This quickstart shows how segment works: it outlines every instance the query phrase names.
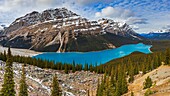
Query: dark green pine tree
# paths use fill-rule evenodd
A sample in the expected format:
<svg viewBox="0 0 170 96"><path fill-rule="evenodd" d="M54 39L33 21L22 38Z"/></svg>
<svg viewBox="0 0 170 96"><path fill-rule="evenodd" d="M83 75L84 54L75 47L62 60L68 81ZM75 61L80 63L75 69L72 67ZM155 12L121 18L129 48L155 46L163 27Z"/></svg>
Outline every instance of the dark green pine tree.
<svg viewBox="0 0 170 96"><path fill-rule="evenodd" d="M6 51L4 51L4 56L3 60L6 61L7 60Z"/></svg>
<svg viewBox="0 0 170 96"><path fill-rule="evenodd" d="M119 83L122 83L118 80L116 84L116 88L115 95L113 96L121 96L121 84Z"/></svg>
<svg viewBox="0 0 170 96"><path fill-rule="evenodd" d="M1 91L0 95L3 96L15 96L16 93L14 87L15 87L15 83L13 79L14 78L13 74L13 70L12 66L13 68L12 64L13 62L12 61L12 57L10 49L10 46L8 49L7 59L5 67L5 70L4 79Z"/></svg>
<svg viewBox="0 0 170 96"><path fill-rule="evenodd" d="M100 80L98 80L98 85L97 92L96 96L103 96L104 86L105 83L103 77L102 78L101 83L100 85Z"/></svg>
<svg viewBox="0 0 170 96"><path fill-rule="evenodd" d="M27 87L25 73L26 75L25 71L24 64L22 67L22 76L20 82L19 95L20 96L28 96Z"/></svg>
<svg viewBox="0 0 170 96"><path fill-rule="evenodd" d="M62 94L61 93L61 89L60 89L57 77L56 73L55 76L53 78L52 88L51 92L51 96L61 96Z"/></svg>
<svg viewBox="0 0 170 96"><path fill-rule="evenodd" d="M122 89L121 87L122 92L121 93L123 94L128 92L128 87L126 79L124 75L123 74L122 81Z"/></svg>
<svg viewBox="0 0 170 96"><path fill-rule="evenodd" d="M170 64L170 49L167 49L166 52L165 64Z"/></svg>
<svg viewBox="0 0 170 96"><path fill-rule="evenodd" d="M131 60L129 58L128 63L130 66L129 73L130 79L129 77L129 82L133 82L134 78L134 65L133 65Z"/></svg>
<svg viewBox="0 0 170 96"><path fill-rule="evenodd" d="M75 65L75 61L73 61L72 70L73 73L77 72L76 71Z"/></svg>
<svg viewBox="0 0 170 96"><path fill-rule="evenodd" d="M88 64L85 64L84 69L84 71L88 71Z"/></svg>
<svg viewBox="0 0 170 96"><path fill-rule="evenodd" d="M152 85L152 79L148 76L145 80L144 84L143 82L144 88L142 89L150 88Z"/></svg>
<svg viewBox="0 0 170 96"><path fill-rule="evenodd" d="M98 77L98 82L97 87L96 96L99 96L100 92L98 91L100 91L99 87L100 89L100 81Z"/></svg>
<svg viewBox="0 0 170 96"><path fill-rule="evenodd" d="M67 75L69 73L67 64L64 65L65 69L64 70Z"/></svg>
<svg viewBox="0 0 170 96"><path fill-rule="evenodd" d="M89 67L90 72L93 72L93 65L91 63Z"/></svg>
<svg viewBox="0 0 170 96"><path fill-rule="evenodd" d="M120 66L119 64L117 68L118 70L118 81L117 79L116 85L115 96L121 96L122 92L122 77L123 73L122 75L122 70L120 70Z"/></svg>

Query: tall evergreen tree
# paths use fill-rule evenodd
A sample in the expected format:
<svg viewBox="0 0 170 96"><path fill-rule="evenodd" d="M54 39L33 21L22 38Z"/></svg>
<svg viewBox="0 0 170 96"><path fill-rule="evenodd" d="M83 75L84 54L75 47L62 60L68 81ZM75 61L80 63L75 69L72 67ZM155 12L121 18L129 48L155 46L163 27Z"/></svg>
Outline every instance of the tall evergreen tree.
<svg viewBox="0 0 170 96"><path fill-rule="evenodd" d="M85 64L84 69L84 71L88 71L88 64Z"/></svg>
<svg viewBox="0 0 170 96"><path fill-rule="evenodd" d="M133 82L134 78L134 65L133 65L131 60L129 59L128 63L130 66L129 70L129 74L130 78L129 77L129 82Z"/></svg>
<svg viewBox="0 0 170 96"><path fill-rule="evenodd" d="M6 61L7 60L6 51L4 51L4 56L3 60Z"/></svg>
<svg viewBox="0 0 170 96"><path fill-rule="evenodd" d="M76 70L75 65L75 61L73 61L72 70L72 71L74 74Z"/></svg>
<svg viewBox="0 0 170 96"><path fill-rule="evenodd" d="M51 92L51 96L61 96L61 89L60 89L57 77L56 73L53 78L52 88Z"/></svg>
<svg viewBox="0 0 170 96"><path fill-rule="evenodd" d="M13 79L14 78L13 73L13 69L12 62L13 64L11 52L10 50L10 46L8 49L7 59L5 67L5 70L4 79L1 91L0 95L3 96L15 96L15 92L16 94L14 87L15 87L15 83Z"/></svg>
<svg viewBox="0 0 170 96"><path fill-rule="evenodd" d="M27 88L26 79L25 73L26 75L24 66L23 64L22 69L22 76L20 82L19 95L20 96L28 96Z"/></svg>
<svg viewBox="0 0 170 96"><path fill-rule="evenodd" d="M69 73L67 64L64 65L65 69L64 70L67 75Z"/></svg>
<svg viewBox="0 0 170 96"><path fill-rule="evenodd" d="M166 52L165 64L170 64L170 49L167 49Z"/></svg>
<svg viewBox="0 0 170 96"><path fill-rule="evenodd" d="M116 87L115 96L121 96L121 84L119 83L122 83L118 80L116 84Z"/></svg>
<svg viewBox="0 0 170 96"><path fill-rule="evenodd" d="M93 65L91 63L89 68L90 72L93 72Z"/></svg>
<svg viewBox="0 0 170 96"><path fill-rule="evenodd" d="M128 87L126 79L126 78L123 74L122 81L122 92L121 93L123 94L127 92L128 92Z"/></svg>
<svg viewBox="0 0 170 96"><path fill-rule="evenodd" d="M144 84L143 82L144 88L142 89L150 88L152 85L152 79L148 76L145 80Z"/></svg>

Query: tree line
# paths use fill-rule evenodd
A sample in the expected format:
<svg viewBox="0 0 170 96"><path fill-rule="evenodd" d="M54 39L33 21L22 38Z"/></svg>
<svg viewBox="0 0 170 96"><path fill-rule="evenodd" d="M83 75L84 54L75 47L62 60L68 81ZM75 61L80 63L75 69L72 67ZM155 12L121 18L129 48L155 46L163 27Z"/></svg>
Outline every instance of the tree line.
<svg viewBox="0 0 170 96"><path fill-rule="evenodd" d="M64 70L65 73L73 72L74 74L74 72L83 70L85 71L89 71L93 72L93 71L97 72L96 65L97 67L97 63L95 66L91 64L86 64L84 65L80 64L76 64L74 60L72 64L70 64L64 63L51 61L47 60L43 60L38 58L27 57L18 55L17 56L13 56L13 58L12 58L14 62L22 63L31 65L36 66L42 68L52 69L57 70ZM7 59L7 54L5 50L3 53L0 53L0 60L6 61Z"/></svg>

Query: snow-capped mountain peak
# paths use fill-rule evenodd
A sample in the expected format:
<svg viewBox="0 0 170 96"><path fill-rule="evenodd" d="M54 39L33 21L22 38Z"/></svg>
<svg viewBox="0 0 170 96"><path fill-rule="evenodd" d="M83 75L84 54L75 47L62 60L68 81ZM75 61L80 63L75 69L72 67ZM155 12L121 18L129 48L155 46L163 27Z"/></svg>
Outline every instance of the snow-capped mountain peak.
<svg viewBox="0 0 170 96"><path fill-rule="evenodd" d="M33 12L26 14L26 15L16 19L8 28L6 28L3 35L7 36L6 40L11 46L25 48L44 51L44 49L52 47L55 45L59 47L56 48L58 52L65 50L70 39L78 40L76 39L79 37L89 35L93 36L107 34L112 34L132 39L133 40L140 40L142 39L138 34L134 32L130 26L125 23L117 22L113 20L104 18L97 21L91 21L78 15L75 13L65 8L58 8L54 9L49 9L42 12L33 11ZM2 43L5 44L7 43Z"/></svg>

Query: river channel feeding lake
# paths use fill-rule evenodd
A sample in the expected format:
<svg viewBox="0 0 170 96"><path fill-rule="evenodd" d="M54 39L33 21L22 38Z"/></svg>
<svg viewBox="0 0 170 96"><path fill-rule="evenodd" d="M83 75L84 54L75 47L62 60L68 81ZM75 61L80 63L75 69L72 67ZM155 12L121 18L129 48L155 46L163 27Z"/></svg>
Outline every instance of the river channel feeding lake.
<svg viewBox="0 0 170 96"><path fill-rule="evenodd" d="M89 52L67 52L63 53L49 52L43 53L35 56L32 58L39 58L44 60L48 60L57 62L68 63L72 64L73 62L73 61L77 64L91 64L96 65L96 64L98 65L103 64L110 61L111 60L123 57L128 55L136 51L141 52L147 54L152 52L150 51L151 45L146 45L142 43L137 43L139 44L132 44L124 45L120 47L112 49L105 50L101 51Z"/></svg>

